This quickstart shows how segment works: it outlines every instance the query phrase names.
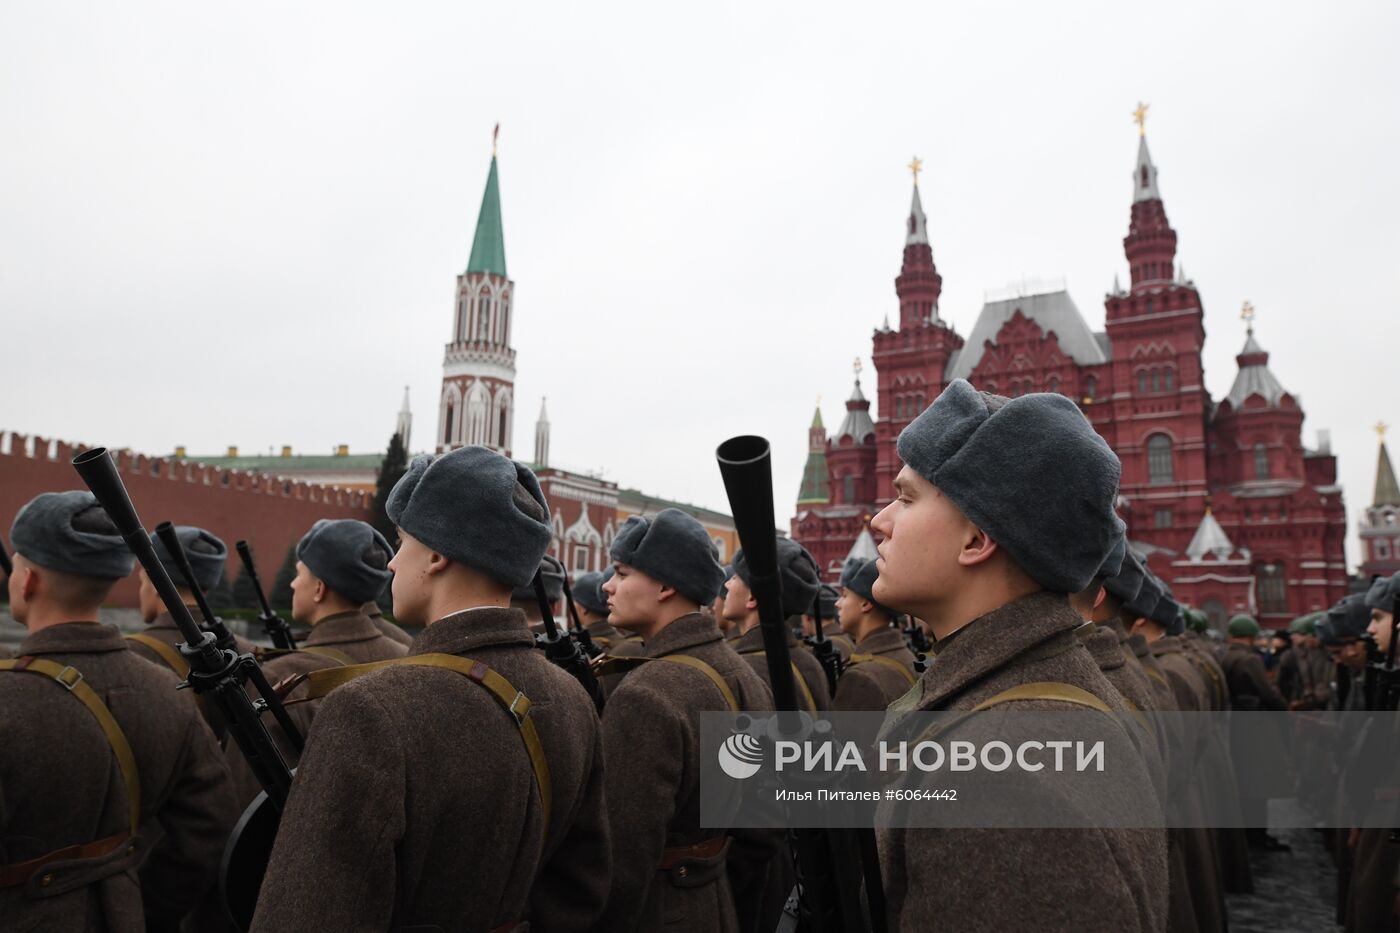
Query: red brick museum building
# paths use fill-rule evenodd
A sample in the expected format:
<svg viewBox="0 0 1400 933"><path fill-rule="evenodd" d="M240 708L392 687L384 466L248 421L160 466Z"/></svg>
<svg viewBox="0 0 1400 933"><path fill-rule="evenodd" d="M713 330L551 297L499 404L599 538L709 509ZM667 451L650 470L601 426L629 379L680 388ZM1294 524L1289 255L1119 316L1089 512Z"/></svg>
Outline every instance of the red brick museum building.
<svg viewBox="0 0 1400 933"><path fill-rule="evenodd" d="M1129 226L1123 241L1130 281L1105 296L1105 330L1093 332L1066 290L986 302L966 340L939 316L942 279L934 261L916 178L905 234L902 267L894 283L899 305L898 327L880 326L872 334L878 419L857 381L839 429L828 437L818 412L809 434L809 457L790 533L808 547L833 578L873 514L887 503L900 465L894 446L897 434L955 378L965 378L980 389L1011 396L1048 390L1072 397L1123 462L1118 514L1126 521L1131 546L1173 590L1178 600L1204 609L1219 627L1235 612L1255 613L1265 626L1278 626L1305 612L1327 608L1348 591L1344 546L1346 522L1336 462L1324 431L1315 451L1302 445L1303 409L1269 368L1269 355L1249 327L1226 398L1213 400L1204 386L1202 357L1205 334L1201 296L1175 263L1177 232L1170 226L1144 134L1139 143Z"/></svg>

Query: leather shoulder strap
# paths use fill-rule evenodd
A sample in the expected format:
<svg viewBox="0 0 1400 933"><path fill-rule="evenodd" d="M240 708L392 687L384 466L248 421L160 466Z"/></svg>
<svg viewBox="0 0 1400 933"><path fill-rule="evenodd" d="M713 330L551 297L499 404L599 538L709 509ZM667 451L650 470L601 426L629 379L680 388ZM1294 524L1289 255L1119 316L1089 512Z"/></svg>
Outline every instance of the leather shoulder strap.
<svg viewBox="0 0 1400 933"><path fill-rule="evenodd" d="M17 659L0 661L0 671L26 672L46 677L65 689L84 705L99 723L116 758L124 780L126 790L131 834L137 834L140 817L140 792L139 775L134 754L124 733L106 705L85 681L82 674L71 666L62 666L52 661L32 656L25 656Z"/></svg>
<svg viewBox="0 0 1400 933"><path fill-rule="evenodd" d="M847 663L851 665L872 662L877 663L897 671L907 680L908 684L912 686L917 681L914 673L896 659L884 655L866 654L852 654Z"/></svg>
<svg viewBox="0 0 1400 933"><path fill-rule="evenodd" d="M449 654L431 653L323 669L300 675L308 686L307 695L286 703L290 705L323 697L341 685L373 671L396 666L415 666L439 668L453 671L484 688L514 720L532 765L544 813L543 826L549 831L552 803L552 788L548 764L538 732L530 716L531 704L528 698L501 675L478 660Z"/></svg>
<svg viewBox="0 0 1400 933"><path fill-rule="evenodd" d="M802 696L809 712L814 713L818 712L813 695L796 663L790 662L791 669ZM748 652L742 652L740 656L766 657L766 649Z"/></svg>
<svg viewBox="0 0 1400 933"><path fill-rule="evenodd" d="M343 666L350 666L356 663L352 657L336 649L326 646L303 646L300 651L327 658Z"/></svg>
<svg viewBox="0 0 1400 933"><path fill-rule="evenodd" d="M151 650L158 656L183 680L188 677L189 665L173 646L151 635L143 633L125 635L127 640L143 645Z"/></svg>

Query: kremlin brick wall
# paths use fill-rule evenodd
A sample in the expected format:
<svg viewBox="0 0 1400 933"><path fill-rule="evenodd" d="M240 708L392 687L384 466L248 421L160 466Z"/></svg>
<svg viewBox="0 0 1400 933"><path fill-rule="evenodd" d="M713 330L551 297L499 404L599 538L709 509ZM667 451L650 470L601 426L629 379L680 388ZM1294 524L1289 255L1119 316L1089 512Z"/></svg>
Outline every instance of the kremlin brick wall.
<svg viewBox="0 0 1400 933"><path fill-rule="evenodd" d="M319 519L369 519L373 494L279 478L268 474L213 467L182 459L147 456L126 450L113 452L121 476L148 532L162 521L206 527L229 546L230 558L225 572L231 584L240 567L233 545L239 539L251 544L264 586L269 588L290 547ZM0 527L8 549L10 528L20 507L42 492L86 488L70 464L73 457L89 446L0 430ZM138 603L136 573L113 589L109 605L134 608Z"/></svg>

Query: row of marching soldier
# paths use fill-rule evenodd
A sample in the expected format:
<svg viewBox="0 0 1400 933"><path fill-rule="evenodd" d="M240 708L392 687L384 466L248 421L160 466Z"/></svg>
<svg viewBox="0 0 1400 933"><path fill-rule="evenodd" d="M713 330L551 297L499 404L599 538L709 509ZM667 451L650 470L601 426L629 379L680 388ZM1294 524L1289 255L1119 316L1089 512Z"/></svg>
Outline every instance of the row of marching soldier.
<svg viewBox="0 0 1400 933"><path fill-rule="evenodd" d="M288 717L267 728L285 765L296 768L255 904L244 905L253 930L777 930L800 906L800 873L781 833L700 824L700 713L771 711L777 676L789 677L805 710L1093 709L1150 724L1146 735L1125 728L1121 744L1141 774L1145 811L1194 806L1203 773L1218 787L1237 787L1228 735L1189 736L1168 714L1273 703L1255 657L1230 647L1221 659L1168 589L1130 549L1115 509L1120 463L1068 398L1047 393L1006 400L957 380L900 434L895 499L873 519L880 559L849 564L833 588L800 544L775 541L791 672L767 664L754 571L742 550L726 569L700 522L676 508L627 520L610 546L610 570L568 581L552 557L548 502L529 468L480 446L415 459L387 500L398 548L360 521L318 522L299 543L291 615L311 633L290 649L235 642L229 652L254 652ZM213 930L229 925L215 884L226 839L259 792L258 774L207 697L176 688L190 673L181 640L142 570L145 631L127 638L96 618L110 587L134 570L128 541L89 492L41 494L19 513L11 530L10 609L29 634L0 675L0 920L4 929ZM879 829L880 905L869 929L1226 930L1225 893L1250 889L1248 848L1276 849L1249 781L1229 801L1259 829ZM1362 832L1347 840L1351 903L1394 904L1394 845ZM225 545L202 528L176 529L191 574L180 594L188 603L223 572ZM1326 672L1300 654L1285 685L1312 701ZM412 639L370 607L387 584L396 622L421 633ZM561 638L592 664L551 663ZM1343 610L1324 639L1356 631ZM1354 929L1394 929L1389 914ZM553 619L564 594L569 619Z"/></svg>

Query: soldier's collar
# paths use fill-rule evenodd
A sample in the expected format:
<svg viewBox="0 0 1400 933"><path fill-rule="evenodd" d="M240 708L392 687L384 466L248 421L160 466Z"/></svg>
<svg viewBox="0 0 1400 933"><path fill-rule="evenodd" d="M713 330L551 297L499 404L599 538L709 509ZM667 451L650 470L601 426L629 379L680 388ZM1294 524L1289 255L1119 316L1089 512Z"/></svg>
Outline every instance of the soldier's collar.
<svg viewBox="0 0 1400 933"><path fill-rule="evenodd" d="M353 610L329 616L312 626L304 644L311 646L355 642L369 640L383 636L370 618L358 610Z"/></svg>
<svg viewBox="0 0 1400 933"><path fill-rule="evenodd" d="M882 629L878 629L872 632L856 644L856 650L864 654L876 654L894 651L906 647L902 631L889 626Z"/></svg>
<svg viewBox="0 0 1400 933"><path fill-rule="evenodd" d="M714 619L702 613L694 612L680 617L670 623L645 643L645 656L654 657L673 653L705 644L722 640L722 636Z"/></svg>
<svg viewBox="0 0 1400 933"><path fill-rule="evenodd" d="M518 645L533 647L535 643L523 610L497 607L482 607L459 611L429 624L413 643L410 654L444 653L461 654L480 647Z"/></svg>
<svg viewBox="0 0 1400 933"><path fill-rule="evenodd" d="M933 667L938 674L933 680L925 679L925 691L920 704L922 708L931 708L960 693L974 683L999 670L1020 657L1055 648L1063 641L1068 648L1077 648L1078 644L1072 633L1084 622L1071 607L1065 594L1040 591L1018 599L982 616L959 629L955 640L943 639Z"/></svg>
<svg viewBox="0 0 1400 933"><path fill-rule="evenodd" d="M17 656L63 653L93 653L126 650L127 643L121 632L113 625L90 622L73 622L52 626L30 634L21 643L15 652Z"/></svg>

